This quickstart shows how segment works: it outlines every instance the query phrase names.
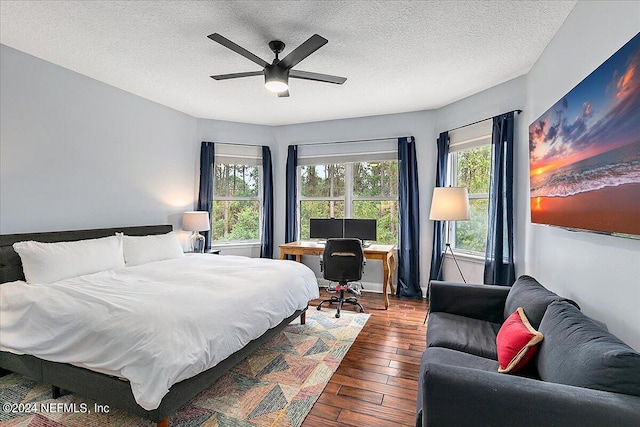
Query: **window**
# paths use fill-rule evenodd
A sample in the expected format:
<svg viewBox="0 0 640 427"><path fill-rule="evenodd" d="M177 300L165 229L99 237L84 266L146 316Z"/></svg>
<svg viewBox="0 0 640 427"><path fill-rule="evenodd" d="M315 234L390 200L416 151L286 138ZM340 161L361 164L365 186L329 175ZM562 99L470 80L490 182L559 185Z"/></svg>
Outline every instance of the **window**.
<svg viewBox="0 0 640 427"><path fill-rule="evenodd" d="M353 172L351 205L352 209L348 218L363 219L377 219L377 243L396 244L398 240L398 160L392 160L382 161L350 163Z"/></svg>
<svg viewBox="0 0 640 427"><path fill-rule="evenodd" d="M262 206L262 182L261 159L255 152L255 148L260 149L260 147L225 146L219 143L216 147L216 155L214 173L214 191L211 217L212 225L211 238L212 242L256 242L260 240L260 226ZM243 154L244 151L251 151L250 155Z"/></svg>
<svg viewBox="0 0 640 427"><path fill-rule="evenodd" d="M304 240L309 239L309 218L345 218L345 176L346 164L324 164L322 165L313 165L299 166L298 172L300 195L300 237Z"/></svg>
<svg viewBox="0 0 640 427"><path fill-rule="evenodd" d="M377 219L377 243L396 244L398 239L398 160L374 160L369 161L317 164L310 164L299 166L298 171L299 187L300 239L309 240L309 218L340 218Z"/></svg>
<svg viewBox="0 0 640 427"><path fill-rule="evenodd" d="M461 129L450 133L449 176L449 185L454 186L467 187L469 192L470 212L470 221L452 221L450 231L450 244L459 251L465 251L472 254L484 254L486 245L488 221L489 190L491 166L491 119Z"/></svg>

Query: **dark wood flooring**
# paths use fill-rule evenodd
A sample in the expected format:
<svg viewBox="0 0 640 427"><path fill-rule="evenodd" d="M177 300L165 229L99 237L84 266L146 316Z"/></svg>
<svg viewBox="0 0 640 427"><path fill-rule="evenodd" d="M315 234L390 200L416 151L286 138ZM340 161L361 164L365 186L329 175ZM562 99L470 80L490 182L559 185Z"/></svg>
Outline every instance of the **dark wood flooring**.
<svg viewBox="0 0 640 427"><path fill-rule="evenodd" d="M423 322L428 306L425 300L402 299L390 296L389 310L384 310L382 294L364 293L359 300L371 316L302 425L304 427L333 427L344 426L371 427L414 426L417 383L420 359L426 344L426 327ZM328 298L331 294L321 290L321 298L310 303L314 307L323 299ZM324 304L322 310L335 310L335 304L326 308ZM355 310L350 306L345 306L344 312Z"/></svg>

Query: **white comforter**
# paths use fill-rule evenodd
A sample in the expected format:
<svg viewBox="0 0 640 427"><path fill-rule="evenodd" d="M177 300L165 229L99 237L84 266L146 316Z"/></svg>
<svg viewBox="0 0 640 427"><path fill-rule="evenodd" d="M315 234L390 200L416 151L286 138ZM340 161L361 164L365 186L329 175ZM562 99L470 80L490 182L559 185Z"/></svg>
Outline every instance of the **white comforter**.
<svg viewBox="0 0 640 427"><path fill-rule="evenodd" d="M309 300L318 297L317 279L309 268L297 262L204 254L102 272L42 285L27 284L20 281L2 284L0 288L0 350L21 354L29 354L51 361L69 363L96 371L128 379L138 405L148 410L155 409L173 384L193 376L215 365L298 310L306 307Z"/></svg>

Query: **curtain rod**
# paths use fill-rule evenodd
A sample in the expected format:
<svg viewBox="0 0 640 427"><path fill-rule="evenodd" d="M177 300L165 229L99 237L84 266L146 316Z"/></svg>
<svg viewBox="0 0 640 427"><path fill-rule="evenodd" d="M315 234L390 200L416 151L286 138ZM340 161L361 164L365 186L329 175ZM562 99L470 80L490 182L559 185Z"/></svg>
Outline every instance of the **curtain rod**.
<svg viewBox="0 0 640 427"><path fill-rule="evenodd" d="M457 127L449 130L446 132L449 132L473 125L484 121L489 120L497 116L492 116L494 117L490 117L476 121L475 122L460 126ZM508 114L510 112L515 112L515 113L519 114L523 111L520 109L515 109L517 110L512 110L505 113L498 114L500 115L504 114Z"/></svg>
<svg viewBox="0 0 640 427"><path fill-rule="evenodd" d="M362 139L350 140L338 141L316 142L310 142L308 143L294 144L299 146L316 145L341 144L339 143L353 143L368 142L375 141L392 140L396 140L404 137L409 138L413 138L408 136L404 136L402 137L394 137L374 138Z"/></svg>
<svg viewBox="0 0 640 427"><path fill-rule="evenodd" d="M232 145L238 146L257 147L268 146L270 145L262 144L253 144L241 143L225 142L205 141L202 142L211 142L215 144Z"/></svg>
<svg viewBox="0 0 640 427"><path fill-rule="evenodd" d="M403 137L386 137L382 138L374 138L366 139L348 140L338 141L316 142L310 142L298 144L293 144L298 146L325 145L329 144L352 143L368 142L375 141L392 140L396 140ZM264 145L260 144L250 144L244 143L224 142L206 141L202 142L213 142L214 144L233 145L237 146L260 147ZM411 138L407 136L406 138Z"/></svg>

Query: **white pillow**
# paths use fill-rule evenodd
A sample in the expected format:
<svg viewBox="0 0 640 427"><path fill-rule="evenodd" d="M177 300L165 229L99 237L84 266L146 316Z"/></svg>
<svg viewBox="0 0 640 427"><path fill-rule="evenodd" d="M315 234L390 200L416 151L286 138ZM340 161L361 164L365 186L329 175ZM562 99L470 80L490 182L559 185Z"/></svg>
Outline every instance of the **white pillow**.
<svg viewBox="0 0 640 427"><path fill-rule="evenodd" d="M155 261L184 257L183 248L174 232L170 232L166 234L141 236L123 236L124 252L124 258L127 266L132 266Z"/></svg>
<svg viewBox="0 0 640 427"><path fill-rule="evenodd" d="M73 277L124 267L123 244L121 237L113 236L102 238L67 242L45 243L33 241L15 242L12 247L20 256L27 283L34 283L45 284Z"/></svg>

